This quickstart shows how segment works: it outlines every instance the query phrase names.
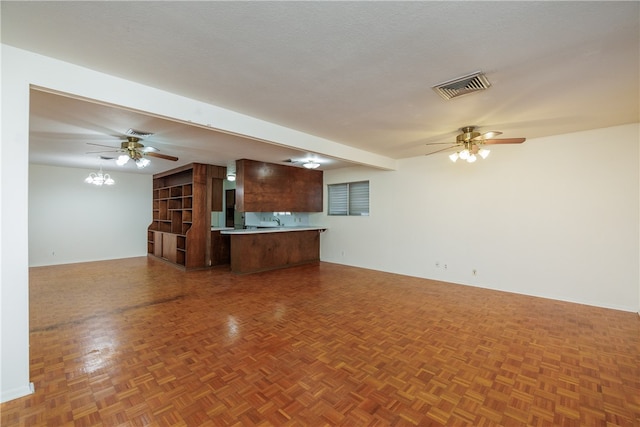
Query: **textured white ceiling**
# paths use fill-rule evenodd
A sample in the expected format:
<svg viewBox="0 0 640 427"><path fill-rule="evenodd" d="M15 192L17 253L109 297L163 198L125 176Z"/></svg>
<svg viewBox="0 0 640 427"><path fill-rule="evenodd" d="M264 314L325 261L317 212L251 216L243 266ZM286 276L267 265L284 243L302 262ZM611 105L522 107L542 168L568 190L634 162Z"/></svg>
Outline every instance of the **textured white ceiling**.
<svg viewBox="0 0 640 427"><path fill-rule="evenodd" d="M194 2L1 2L3 43L128 79L392 158L405 158L429 153L425 142L454 141L458 128L475 124L485 130L501 130L504 137L538 137L640 121L640 2ZM76 120L95 123L96 133L123 132L135 122L135 118L79 107L67 102L66 125L54 130L53 122L63 122L44 101L32 109L32 157L64 157L64 146L37 154L39 138L54 139ZM478 70L484 71L493 86L487 91L445 101L431 89L433 85ZM255 158L268 155L267 150L282 150L270 158L297 154L278 146L257 147L255 141L247 146L248 153L219 154L218 165L233 156ZM170 150L174 134L189 140L191 134L183 129L172 131L153 121L153 130L163 129L162 141ZM188 140L179 147L183 156L189 156ZM195 154L199 131L193 132ZM185 126L169 121L166 126ZM107 116L102 124L99 113Z"/></svg>

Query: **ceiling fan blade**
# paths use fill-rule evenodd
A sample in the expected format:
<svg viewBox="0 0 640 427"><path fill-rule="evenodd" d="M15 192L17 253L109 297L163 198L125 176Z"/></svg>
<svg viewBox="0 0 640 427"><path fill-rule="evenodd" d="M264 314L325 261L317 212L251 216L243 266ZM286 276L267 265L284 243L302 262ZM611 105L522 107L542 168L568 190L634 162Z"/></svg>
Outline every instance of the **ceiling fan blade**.
<svg viewBox="0 0 640 427"><path fill-rule="evenodd" d="M426 156L438 153L444 151L449 150L453 148L458 147L457 143L448 147L438 150L425 154Z"/></svg>
<svg viewBox="0 0 640 427"><path fill-rule="evenodd" d="M120 150L101 150L103 151L98 151L86 152L86 154L106 153L114 153L122 151Z"/></svg>
<svg viewBox="0 0 640 427"><path fill-rule="evenodd" d="M178 159L178 157L171 156L163 154L152 152L145 152L147 153L143 153L147 156L159 158L172 161L177 161Z"/></svg>
<svg viewBox="0 0 640 427"><path fill-rule="evenodd" d="M490 131L482 134L471 139L471 141L475 141L486 140L491 139L502 134L502 132L498 131Z"/></svg>
<svg viewBox="0 0 640 427"><path fill-rule="evenodd" d="M503 139L488 139L483 141L483 144L517 144L522 143L526 141L526 138L507 138Z"/></svg>
<svg viewBox="0 0 640 427"><path fill-rule="evenodd" d="M85 144L96 146L105 147L114 149L118 149L120 147L116 147L108 145L99 144L95 143L88 142Z"/></svg>
<svg viewBox="0 0 640 427"><path fill-rule="evenodd" d="M434 145L440 145L447 144L449 145L454 144L456 143L448 142L435 142L433 143L426 143L425 145L429 146Z"/></svg>

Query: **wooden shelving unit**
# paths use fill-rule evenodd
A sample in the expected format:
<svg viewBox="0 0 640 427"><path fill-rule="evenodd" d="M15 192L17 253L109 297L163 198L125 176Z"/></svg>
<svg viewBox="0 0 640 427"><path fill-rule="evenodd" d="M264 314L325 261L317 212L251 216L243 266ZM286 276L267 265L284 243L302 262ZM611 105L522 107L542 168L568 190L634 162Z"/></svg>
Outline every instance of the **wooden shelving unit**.
<svg viewBox="0 0 640 427"><path fill-rule="evenodd" d="M195 163L155 175L153 179L153 220L148 229L148 253L173 263L186 269L205 268L211 266L211 239L210 234L212 210L221 209L222 181L226 174L226 168L217 166Z"/></svg>

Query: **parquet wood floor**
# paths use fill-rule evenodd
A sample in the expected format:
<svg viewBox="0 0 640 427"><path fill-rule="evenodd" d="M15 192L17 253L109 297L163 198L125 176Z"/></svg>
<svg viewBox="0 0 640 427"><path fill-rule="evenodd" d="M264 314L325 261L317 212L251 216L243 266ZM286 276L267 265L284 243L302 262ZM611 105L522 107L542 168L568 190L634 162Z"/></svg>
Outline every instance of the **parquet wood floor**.
<svg viewBox="0 0 640 427"><path fill-rule="evenodd" d="M123 260L34 268L30 272L31 314L31 373L35 394L0 405L2 426L423 426L435 425L488 426L640 426L640 321L637 314L542 299L324 263L244 276L233 275L226 269L183 272L154 259L134 258Z"/></svg>

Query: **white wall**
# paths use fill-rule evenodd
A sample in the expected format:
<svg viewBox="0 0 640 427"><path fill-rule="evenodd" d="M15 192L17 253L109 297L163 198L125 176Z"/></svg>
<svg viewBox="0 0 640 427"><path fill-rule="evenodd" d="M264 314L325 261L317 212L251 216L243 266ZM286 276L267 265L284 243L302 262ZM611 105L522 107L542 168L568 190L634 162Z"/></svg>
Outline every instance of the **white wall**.
<svg viewBox="0 0 640 427"><path fill-rule="evenodd" d="M0 205L2 209L0 220L0 393L0 401L4 401L30 393L32 389L29 380L28 289L28 252L27 239L28 235L27 204L28 188L28 152L29 104L28 99L29 87L19 70L6 66L10 61L3 45L0 57L2 64L1 110L0 171Z"/></svg>
<svg viewBox="0 0 640 427"><path fill-rule="evenodd" d="M94 170L58 167L29 164L29 266L37 266L143 256L147 253L147 229L152 219L152 176L114 171L108 172L115 181L116 185L99 187L85 183L84 179Z"/></svg>
<svg viewBox="0 0 640 427"><path fill-rule="evenodd" d="M322 236L321 259L326 261L519 293L630 311L640 310L639 177L638 146L640 127L636 124L611 128L529 140L523 144L494 147L488 159L471 164L451 163L444 153L399 161L397 171L378 171L360 167L324 172L325 184L370 179L371 213L369 217L326 217L316 221L325 223L330 229Z"/></svg>

